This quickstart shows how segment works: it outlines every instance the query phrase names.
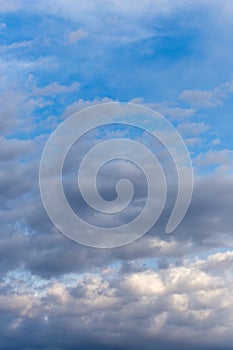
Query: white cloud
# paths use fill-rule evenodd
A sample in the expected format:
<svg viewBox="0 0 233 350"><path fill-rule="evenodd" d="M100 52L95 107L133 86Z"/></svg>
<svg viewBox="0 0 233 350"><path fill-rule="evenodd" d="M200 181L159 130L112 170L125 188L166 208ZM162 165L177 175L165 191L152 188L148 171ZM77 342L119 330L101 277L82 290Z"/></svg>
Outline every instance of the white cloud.
<svg viewBox="0 0 233 350"><path fill-rule="evenodd" d="M202 143L202 139L197 137L189 137L184 139L186 145L192 147L196 146L198 143L199 147Z"/></svg>
<svg viewBox="0 0 233 350"><path fill-rule="evenodd" d="M165 287L158 273L150 271L143 271L145 272L133 273L126 277L123 283L123 285L128 291L129 292L136 296L154 296L159 295L164 293Z"/></svg>
<svg viewBox="0 0 233 350"><path fill-rule="evenodd" d="M204 123L205 122L200 123L194 122L187 122L185 123L179 124L177 130L184 136L195 136L199 135L207 130L208 130L209 126Z"/></svg>
<svg viewBox="0 0 233 350"><path fill-rule="evenodd" d="M233 277L231 272L232 252L224 252L208 256L204 259L190 260L184 260L178 265L172 264L162 270L158 270L142 266L140 271L129 271L124 273L116 268L110 273L106 273L105 269L97 274L67 275L64 281L47 280L35 283L33 276L21 274L20 282L15 276L9 276L1 287L7 287L11 295L1 296L0 301L0 308L2 312L14 312L9 331L13 338L15 330L22 332L29 321L32 325L31 330L41 337L43 333L42 320L46 323L47 336L43 338L47 348L50 344L49 332L53 333L63 318L63 333L69 332L69 342L78 348L79 344L77 334L83 334L86 343L91 332L93 341L101 333L101 339L108 339L110 345L114 339L115 346L120 347L126 344L127 339L133 339L136 348L141 348L141 343L148 349L152 349L155 341L159 344L166 339L169 350L181 342L185 345L192 343L202 349L208 346L214 346L216 342L231 346L233 339L232 333L233 303L232 291L233 283ZM227 272L223 273L217 266L229 260ZM39 286L43 286L43 294L39 293ZM8 327L5 323L1 320L2 327ZM53 346L55 340L53 336Z"/></svg>
<svg viewBox="0 0 233 350"><path fill-rule="evenodd" d="M97 98L91 101L92 100L86 100L80 99L73 103L67 107L66 108L63 114L63 118L69 117L71 115L76 112L85 108L93 106L99 104L106 103L114 101L113 100L107 97L103 97L105 98L99 99Z"/></svg>
<svg viewBox="0 0 233 350"><path fill-rule="evenodd" d="M0 24L0 29L5 29L7 27L6 23L2 22Z"/></svg>
<svg viewBox="0 0 233 350"><path fill-rule="evenodd" d="M80 40L88 36L88 34L84 29L80 28L74 31L71 31L68 35L68 39L71 44L75 44L76 43Z"/></svg>
<svg viewBox="0 0 233 350"><path fill-rule="evenodd" d="M233 165L233 152L232 150L224 149L226 150L221 150L217 151L211 150L206 153L201 154L196 157L194 161L196 165L201 166L220 165L218 166L227 165Z"/></svg>
<svg viewBox="0 0 233 350"><path fill-rule="evenodd" d="M221 104L221 95L218 93L214 91L201 90L197 89L192 89L194 90L186 90L181 93L179 97L182 100L186 102L192 106L193 107L199 108L206 107L214 107Z"/></svg>
<svg viewBox="0 0 233 350"><path fill-rule="evenodd" d="M217 138L213 139L215 140L212 140L211 144L214 146L221 144L221 140Z"/></svg>
<svg viewBox="0 0 233 350"><path fill-rule="evenodd" d="M157 111L163 115L163 116L172 120L173 121L181 121L189 118L195 115L196 110L193 108L184 108L180 107L173 103L166 102L162 102L160 103L143 103L147 106Z"/></svg>
<svg viewBox="0 0 233 350"><path fill-rule="evenodd" d="M176 0L172 1L166 0L144 0L140 2L136 2L133 0L110 0L107 2L103 0L81 0L78 2L74 0L43 0L31 7L37 11L41 11L55 14L59 16L67 17L75 21L79 21L83 14L88 12L91 16L100 9L102 12L109 13L113 16L126 16L130 18L143 18L146 14L147 16L166 15L170 15L183 9L188 9L193 8L193 1L189 0ZM199 0L198 3L208 3L208 0ZM90 20L90 18L83 18L83 20Z"/></svg>
<svg viewBox="0 0 233 350"><path fill-rule="evenodd" d="M4 52L6 51L22 48L28 47L32 42L33 41L29 41L25 40L24 41L18 42L14 42L8 45L0 45L0 51Z"/></svg>
<svg viewBox="0 0 233 350"><path fill-rule="evenodd" d="M78 90L80 86L80 84L76 82L68 86L66 85L62 85L57 82L54 82L50 84L40 88L41 87L36 87L33 92L34 95L44 96L51 95L61 94L66 93L70 93Z"/></svg>
<svg viewBox="0 0 233 350"><path fill-rule="evenodd" d="M19 9L22 5L22 1L20 0L1 0L0 5L0 13L11 12L13 12Z"/></svg>

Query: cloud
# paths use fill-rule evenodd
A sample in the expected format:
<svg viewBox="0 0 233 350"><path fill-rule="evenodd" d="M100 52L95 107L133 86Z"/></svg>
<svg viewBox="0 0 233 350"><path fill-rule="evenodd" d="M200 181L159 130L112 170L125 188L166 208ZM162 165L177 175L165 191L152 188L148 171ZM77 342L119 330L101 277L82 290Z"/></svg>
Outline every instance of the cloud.
<svg viewBox="0 0 233 350"><path fill-rule="evenodd" d="M182 100L186 102L192 106L192 107L199 108L209 108L214 107L221 104L222 102L220 96L218 96L218 94L213 91L195 89L193 90L186 90L181 93L179 97Z"/></svg>
<svg viewBox="0 0 233 350"><path fill-rule="evenodd" d="M76 349L86 348L90 349L103 348L124 350L133 344L136 349L141 349L142 343L148 349L153 349L155 344L166 349L184 348L192 344L191 349L205 349L211 346L214 350L217 341L229 348L232 341L231 325L233 300L231 293L233 282L230 264L225 267L225 275L218 268L218 262L224 263L232 259L232 252L224 252L220 254L212 254L203 259L190 260L186 259L180 265L172 264L160 270L144 265L138 265L138 271L132 270L124 271L115 267L101 269L98 274L67 275L65 279L59 282L52 280L45 281L39 280L32 275L23 276L19 279L15 274L9 274L7 280L1 284L3 295L0 299L1 318L0 316L2 345L10 349L15 348L17 342L18 349L32 346L36 349L40 347L66 349L75 345ZM57 332L60 326L63 330L61 338ZM91 343L89 335L91 331L92 336ZM21 345L17 339L23 339ZM27 329L27 337L24 336Z"/></svg>
<svg viewBox="0 0 233 350"><path fill-rule="evenodd" d="M217 138L216 138L210 143L214 146L219 145L221 144L221 140Z"/></svg>
<svg viewBox="0 0 233 350"><path fill-rule="evenodd" d="M179 95L179 99L186 102L187 103L191 106L197 108L211 108L215 107L219 105L223 105L223 101L232 94L233 88L232 89L233 84L231 78L230 80L224 83L222 83L216 87L211 90L205 90L195 89L185 90Z"/></svg>
<svg viewBox="0 0 233 350"><path fill-rule="evenodd" d="M47 278L54 276L61 276L65 273L90 271L105 266L114 262L138 260L146 258L165 259L179 258L188 254L203 253L210 250L232 246L232 238L230 234L232 225L232 221L230 213L232 205L232 194L230 190L233 184L231 176L219 174L203 176L196 179L194 194L189 211L181 224L172 235L168 236L163 232L169 213L169 204L165 209L161 219L152 230L141 239L130 245L116 249L100 251L91 248L83 247L69 240L56 230L50 222L43 208L38 193L37 164L19 164L8 161L7 170L2 171L1 181L2 185L1 189L2 203L5 203L5 209L1 214L2 229L4 233L0 245L4 247L1 264L3 270L7 271L13 267L17 268L23 265L25 269L37 275ZM132 203L128 211L119 218L126 223L143 204L144 192L140 191L140 181L135 183L140 202ZM110 178L107 171L98 186L100 193L111 193L114 188L114 178L113 183L106 187L106 178ZM72 192L72 182L71 184L71 192L74 198L74 204L78 203L79 214L86 216L91 220L92 218L85 206L80 201L76 194ZM102 225L108 225L109 218L99 215L96 220ZM13 260L11 250L15 245L19 246ZM175 192L174 187L169 201L174 201ZM117 223L116 219L111 218L111 224ZM67 198L70 199L70 195L65 186Z"/></svg>
<svg viewBox="0 0 233 350"><path fill-rule="evenodd" d="M45 96L61 94L67 93L71 93L78 90L80 86L80 84L76 82L76 83L71 84L70 86L62 85L57 82L54 82L50 84L43 87L36 87L33 92L34 95Z"/></svg>
<svg viewBox="0 0 233 350"><path fill-rule="evenodd" d="M195 160L195 164L199 166L205 166L207 167L211 165L216 165L220 166L227 165L233 165L233 151L225 149L226 150L221 150L215 151L217 150L211 150L204 154L201 154L197 156Z"/></svg>
<svg viewBox="0 0 233 350"><path fill-rule="evenodd" d="M80 99L70 105L66 107L63 113L63 118L66 118L78 111L95 105L105 103L112 102L113 100L107 97L105 97L101 99L97 98L91 101L92 100L86 100Z"/></svg>
<svg viewBox="0 0 233 350"><path fill-rule="evenodd" d="M0 13L2 13L13 12L19 9L22 5L22 1L18 0L2 0L0 4Z"/></svg>
<svg viewBox="0 0 233 350"><path fill-rule="evenodd" d="M223 77L229 76L231 69L232 3L227 0L223 2L169 0L122 1L56 0L28 1L1 1L0 12L17 11L13 16L6 15L6 26L0 25L5 34L0 65L1 81L0 112L0 130L3 135L0 139L0 257L0 330L1 346L6 349L87 349L100 350L153 349L185 349L230 348L232 344L233 301L232 296L232 204L233 192L231 144L219 129L220 121L213 108L207 125L203 121L211 107L222 106L222 117L231 119L230 99L232 90L232 81L222 82ZM101 251L76 244L65 237L52 225L43 207L39 194L38 177L40 156L50 132L64 118L83 108L119 99L130 100L157 110L170 120L184 136L187 143L192 147L195 170L195 187L190 207L183 221L172 235L164 235L164 229L176 196L177 183L176 174L160 147L149 142L164 167L168 183L168 197L163 214L157 224L144 237L130 245ZM74 148L73 158L64 165L64 191L73 208L86 218L105 226L128 222L143 206L146 194L144 180L131 165L120 163L101 170L97 183L98 190L106 200L115 197L115 184L126 172L134 181L136 193L130 207L119 217L105 216L90 212L83 202L77 188L77 167L86 151L98 141L99 133L95 131ZM127 132L120 130L110 130L101 138L127 136ZM210 129L216 131L212 144L208 137ZM230 131L231 123L224 119L224 128ZM216 150L206 150L206 143ZM197 109L202 109L201 121Z"/></svg>
<svg viewBox="0 0 233 350"><path fill-rule="evenodd" d="M12 139L8 140L4 137L0 137L0 158L2 162L5 161L11 161L18 158L18 159L21 158L29 153L33 152L34 143L30 140L24 140Z"/></svg>
<svg viewBox="0 0 233 350"><path fill-rule="evenodd" d="M0 95L0 102L1 106L0 117L0 134L5 135L17 131L21 132L31 131L34 125L32 115L35 110L42 108L47 105L48 101L43 100L39 97L32 96L31 91L33 87L33 83L30 79L32 71L36 72L37 70L42 71L46 71L47 69L54 70L56 66L56 60L50 57L41 58L37 60L18 60L8 57L0 60L0 68L1 78L0 87L2 91Z"/></svg>
<svg viewBox="0 0 233 350"><path fill-rule="evenodd" d="M7 51L17 49L23 49L27 47L32 44L32 41L26 40L19 42L14 42L10 44L6 45L0 45L0 51L4 52Z"/></svg>
<svg viewBox="0 0 233 350"><path fill-rule="evenodd" d="M81 1L78 5L75 0L61 0L57 1L53 0L44 0L31 6L34 11L37 11L49 13L59 16L66 17L75 21L79 21L83 14L88 12L91 16L100 9L105 13L109 13L113 16L126 16L130 18L140 19L145 16L168 16L178 12L183 9L186 10L195 8L195 6L191 0L175 0L171 2L167 0L159 0L155 2L155 0L144 0L143 2L135 4L133 0L129 0L126 2L122 0L111 0L107 3L103 0L90 1L92 0ZM206 5L211 8L216 7L216 1L210 4L207 0L197 0L198 5ZM225 0L228 5L231 1ZM87 21L91 18L82 18Z"/></svg>
<svg viewBox="0 0 233 350"><path fill-rule="evenodd" d="M6 23L2 22L0 24L0 29L5 29L7 27Z"/></svg>
<svg viewBox="0 0 233 350"><path fill-rule="evenodd" d="M4 248L4 253L2 261L2 271L6 271L23 265L26 269L34 274L48 278L52 276L61 276L65 273L72 272L83 272L107 265L114 262L136 260L147 258L169 259L198 251L202 252L212 249L221 249L231 245L232 241L230 235L232 223L230 212L232 200L232 179L224 173L217 173L196 178L194 194L190 209L183 222L169 239L164 233L165 222L175 198L176 180L172 171L167 171L169 195L167 204L163 215L155 228L142 239L129 246L114 250L104 251L101 255L95 250L77 245L67 239L55 229L49 220L43 208L38 191L38 173L40 156L46 138L39 137L33 141L0 139L2 145L0 154L2 158L1 181L1 201L4 210L1 214L2 230L4 234L1 243ZM78 209L80 214L104 226L118 222L128 222L143 206L145 195L142 179L130 168L118 164L117 172L112 166L102 173L98 184L98 189L105 198L110 198L115 192L115 184L125 171L132 176L136 189L136 199L128 210L121 216L117 218L93 215L80 199L80 194L76 190L76 177L67 177L67 183L64 187L65 192L74 210ZM75 149L69 165L65 168L67 172L73 171L89 147L95 144L98 134L94 133L86 139ZM223 164L223 153L226 158L225 164L231 166L228 162L228 152L211 154L207 153L196 157L196 166L209 166L213 161ZM77 110L98 103L109 102L108 98L92 100L79 100L69 106L64 113L65 117ZM191 123L186 122L184 127L188 133L196 128L195 134L206 128L204 123ZM161 158L162 164L167 166L167 159L163 160L164 154L157 149L157 156ZM17 253L12 260L11 246L18 246ZM23 162L20 160L30 156L30 162ZM65 259L58 259L61 255ZM220 238L224 235L224 241Z"/></svg>
<svg viewBox="0 0 233 350"><path fill-rule="evenodd" d="M88 34L84 29L80 28L74 31L71 31L68 35L68 40L71 44L75 44L76 43L80 40L88 36Z"/></svg>
<svg viewBox="0 0 233 350"><path fill-rule="evenodd" d="M184 108L171 103L161 102L163 103L143 103L147 106L157 111L163 115L163 116L172 120L173 121L180 121L188 119L194 115L195 115L196 111L194 108Z"/></svg>
<svg viewBox="0 0 233 350"><path fill-rule="evenodd" d="M136 97L138 98L131 99L127 102L143 105L156 111L162 114L166 118L177 121L187 120L195 114L195 109L178 107L177 106L167 102L158 103L146 102L143 97ZM91 101L80 99L67 107L63 113L64 117L70 115L79 110L98 104L111 102L119 100L115 99L116 100L106 97L101 99L97 98Z"/></svg>
<svg viewBox="0 0 233 350"><path fill-rule="evenodd" d="M143 297L144 296L153 296L155 297L160 295L164 293L165 288L164 284L161 279L161 276L155 272L149 271L144 271L142 272L137 272L133 273L128 276L127 277L122 284L123 284L123 288L127 289L128 291L134 295L139 297L139 296Z"/></svg>
<svg viewBox="0 0 233 350"><path fill-rule="evenodd" d="M209 126L204 123L205 122L200 123L192 122L185 122L187 123L183 123L179 124L177 130L184 136L195 136L199 135L207 130L208 130Z"/></svg>
<svg viewBox="0 0 233 350"><path fill-rule="evenodd" d="M197 137L189 137L184 139L186 145L191 147L195 147L197 145L201 145L202 143L202 139Z"/></svg>

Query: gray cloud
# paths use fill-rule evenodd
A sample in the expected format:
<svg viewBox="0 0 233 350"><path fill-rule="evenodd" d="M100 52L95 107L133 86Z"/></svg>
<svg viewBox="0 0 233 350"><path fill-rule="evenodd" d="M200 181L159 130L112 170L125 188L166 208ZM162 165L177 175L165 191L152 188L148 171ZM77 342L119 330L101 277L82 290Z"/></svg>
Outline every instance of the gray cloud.
<svg viewBox="0 0 233 350"><path fill-rule="evenodd" d="M186 259L183 264L178 266L171 264L159 272L154 268L146 266L137 270L128 268L127 271L113 267L101 269L98 274L87 274L83 276L67 275L66 279L60 281L52 280L39 280L32 276L10 276L2 284L5 293L0 297L2 344L7 344L9 349L14 349L17 341L21 345L17 348L38 348L65 349L74 347L79 349L83 347L93 349L100 347L108 349L125 349L134 345L136 349L140 349L143 343L147 349L152 349L155 342L160 346L166 349L174 349L174 343L182 349L191 344L191 348L209 349L208 347L215 348L216 341L221 341L228 348L232 339L231 329L232 311L232 297L231 293L232 277L229 264L223 275L214 264L220 260L225 261L233 254L225 253L211 255L205 259L194 261ZM91 331L92 337L91 343L89 337Z"/></svg>
<svg viewBox="0 0 233 350"><path fill-rule="evenodd" d="M16 172L9 184L5 183L5 193L11 206L6 208L1 214L2 229L3 235L0 243L3 248L1 261L2 271L23 266L34 273L48 278L70 272L83 272L105 266L112 262L139 260L144 258L167 259L178 259L189 254L193 255L207 251L221 249L232 245L231 229L232 225L231 210L233 197L230 189L233 184L230 176L214 175L196 178L196 182L193 197L190 208L184 220L172 235L164 234L164 229L170 209L169 203L164 213L155 227L143 238L130 245L115 249L102 251L81 246L67 239L52 226L42 206L38 191L34 186L38 187L36 177L30 182L30 176L26 182L27 188L22 184L20 179L25 177L24 173L20 174ZM22 196L20 202L13 203L13 194L17 193ZM12 187L12 182L18 185L14 191L9 192ZM123 218L127 221L131 212ZM99 217L104 223L106 219ZM82 210L85 216L85 206Z"/></svg>

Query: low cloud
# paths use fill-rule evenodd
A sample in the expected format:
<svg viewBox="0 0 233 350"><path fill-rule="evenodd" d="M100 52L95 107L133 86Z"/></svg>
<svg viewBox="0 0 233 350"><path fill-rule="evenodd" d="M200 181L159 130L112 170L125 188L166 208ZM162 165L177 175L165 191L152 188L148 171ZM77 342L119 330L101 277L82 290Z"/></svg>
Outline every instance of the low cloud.
<svg viewBox="0 0 233 350"><path fill-rule="evenodd" d="M219 254L213 254L204 259L190 260L186 259L179 265L172 264L160 270L144 265L137 265L137 270L128 268L127 272L114 267L103 268L96 274L87 273L81 276L67 275L62 281L48 280L39 280L30 274L21 278L11 274L1 285L3 293L0 299L1 318L1 344L9 349L29 347L36 349L42 347L65 349L74 347L79 350L84 347L88 349L125 349L133 345L135 349L140 349L142 345L148 349L153 349L155 344L166 349L174 349L174 346L204 349L211 347L215 349L216 342L223 344L228 348L233 341L231 329L233 314L233 300L231 291L233 284L230 264L224 266L224 275L216 263L221 259L223 263L233 256L229 251ZM62 329L66 336L65 338L59 336L58 329ZM19 339L24 339L21 345L17 344ZM92 344L89 337L90 331L92 335Z"/></svg>

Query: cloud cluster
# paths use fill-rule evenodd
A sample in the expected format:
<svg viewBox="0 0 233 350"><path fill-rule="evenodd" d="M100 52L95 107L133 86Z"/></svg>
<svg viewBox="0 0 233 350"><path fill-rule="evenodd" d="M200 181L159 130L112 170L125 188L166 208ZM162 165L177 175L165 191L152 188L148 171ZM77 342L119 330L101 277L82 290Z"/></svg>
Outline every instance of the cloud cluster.
<svg viewBox="0 0 233 350"><path fill-rule="evenodd" d="M175 0L146 0L141 2L117 0L106 1L44 0L40 1L18 0L2 1L0 7L3 18L0 27L2 38L0 68L1 77L0 86L0 223L0 348L5 349L50 349L54 350L75 349L105 350L154 349L227 349L232 347L233 300L232 296L233 278L231 269L233 261L232 214L233 198L231 117L232 81L229 77L232 69L232 2ZM168 184L168 197L163 214L155 226L143 237L132 244L114 249L99 250L82 246L70 241L55 229L44 210L39 193L38 177L40 158L48 136L62 120L85 107L117 100L139 103L157 110L170 120L182 135L191 150L195 174L193 197L187 215L172 235L165 235L164 230L177 194L177 173L161 146L138 132L136 139L140 142L146 142L155 152L165 170ZM116 128L109 130L94 130L73 147L72 155L64 165L64 191L74 211L90 221L106 227L130 221L143 207L146 198L145 179L132 165L119 162L102 169L97 180L98 192L106 199L110 200L116 197L116 182L126 174L133 180L136 192L130 207L119 217L94 213L85 205L77 188L77 168L84 154L101 139L129 136L129 132Z"/></svg>
<svg viewBox="0 0 233 350"><path fill-rule="evenodd" d="M233 279L231 269L233 257L232 252L227 251L222 253L214 254L202 259L191 260L187 259L178 265L172 264L160 268L132 263L125 268L123 264L118 268L113 266L101 269L98 274L87 274L80 276L70 274L63 277L62 281L50 280L39 280L31 275L23 276L11 274L0 286L3 292L0 300L1 318L1 344L9 349L14 349L20 340L17 349L35 348L67 349L71 348L82 349L83 344L88 349L127 349L130 345L139 350L142 345L148 349L153 349L155 344L166 349L174 349L174 343L182 349L186 347L204 349L210 347L215 350L216 343L228 347L232 341L231 325L233 317L232 310L233 302L232 293Z"/></svg>

